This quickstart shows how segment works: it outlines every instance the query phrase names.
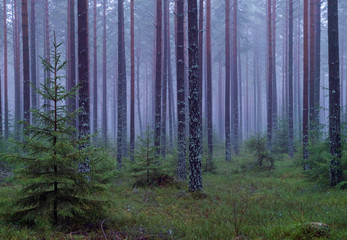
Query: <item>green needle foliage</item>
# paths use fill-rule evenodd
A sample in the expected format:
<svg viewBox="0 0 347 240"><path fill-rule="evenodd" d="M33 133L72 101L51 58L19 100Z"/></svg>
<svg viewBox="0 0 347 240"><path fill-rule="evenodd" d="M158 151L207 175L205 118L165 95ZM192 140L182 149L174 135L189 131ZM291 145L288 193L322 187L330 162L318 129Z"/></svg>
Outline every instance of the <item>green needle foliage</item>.
<svg viewBox="0 0 347 240"><path fill-rule="evenodd" d="M43 219L49 220L54 226L71 222L76 223L76 219L83 219L102 214L105 203L104 198L105 187L111 176L109 169L114 169L107 156L104 152L89 145L89 136L82 138L77 138L76 130L71 124L80 111L68 112L65 104L67 99L75 94L75 89L67 92L63 84L65 77L58 74L66 67L66 61L61 61L61 54L57 51L61 44L57 44L54 36L52 55L52 64L42 58L42 63L46 71L50 72L52 77L47 79L36 92L49 103L41 108L32 110L33 124L24 123L25 131L24 141L15 143L22 152L16 155L6 156L6 158L15 162L22 168L16 173L22 187L15 204L17 211L13 214L15 219L31 224ZM91 170L87 172L78 171L79 163L88 161Z"/></svg>

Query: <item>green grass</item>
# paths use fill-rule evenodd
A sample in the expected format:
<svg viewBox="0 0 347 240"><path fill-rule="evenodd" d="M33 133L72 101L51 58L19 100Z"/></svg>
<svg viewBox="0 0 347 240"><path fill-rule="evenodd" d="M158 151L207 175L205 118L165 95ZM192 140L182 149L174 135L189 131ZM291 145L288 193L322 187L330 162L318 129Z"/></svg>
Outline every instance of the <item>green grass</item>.
<svg viewBox="0 0 347 240"><path fill-rule="evenodd" d="M242 171L242 166L249 158L239 158L229 163L223 161L222 151L218 151L215 156L216 174L203 173L204 194L193 194L187 193L187 183L181 183L165 187L132 189L132 179L120 178L110 189L110 195L111 203L108 211L109 215L105 220L86 226L70 226L69 230L57 229L51 229L45 225L30 229L8 224L0 216L0 239L105 239L101 227L101 222L108 239L161 239L232 239L239 235L245 236L249 239L325 239L340 240L347 239L347 190L338 190L334 188L324 187L308 181L300 168L290 160L285 157L276 161L274 170L268 171ZM9 202L15 192L13 186L1 186L0 191L0 215L9 210ZM306 231L305 224L309 222L321 222L329 225L330 232L320 237L314 236Z"/></svg>

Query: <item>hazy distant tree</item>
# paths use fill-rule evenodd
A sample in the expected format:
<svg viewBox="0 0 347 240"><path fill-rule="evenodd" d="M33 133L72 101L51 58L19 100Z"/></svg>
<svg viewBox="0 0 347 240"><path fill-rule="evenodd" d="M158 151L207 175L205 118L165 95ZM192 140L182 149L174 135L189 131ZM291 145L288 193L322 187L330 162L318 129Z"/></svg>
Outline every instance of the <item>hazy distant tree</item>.
<svg viewBox="0 0 347 240"><path fill-rule="evenodd" d="M30 68L31 74L31 80L33 87L31 92L32 102L32 108L37 108L37 96L36 91L35 89L37 85L36 67L36 24L35 20L36 10L36 0L31 0L30 23L30 55L31 70Z"/></svg>
<svg viewBox="0 0 347 240"><path fill-rule="evenodd" d="M161 87L162 81L161 76L162 78L162 22L162 0L157 0L157 7L156 5L157 11L156 9L157 13L156 19L157 17L156 30L156 65L155 72L156 70L155 83L155 130L154 143L155 147L157 147L158 154L160 153L161 135L161 130L162 132L161 125L161 95L162 91Z"/></svg>
<svg viewBox="0 0 347 240"><path fill-rule="evenodd" d="M98 107L97 109L98 101L98 76L97 71L98 67L97 62L98 58L97 57L97 27L96 29L97 21L97 0L94 0L93 9L93 133L97 132L97 117Z"/></svg>
<svg viewBox="0 0 347 240"><path fill-rule="evenodd" d="M272 106L272 99L273 101L272 95L273 91L272 90L273 85L272 81L273 75L273 62L272 43L273 39L272 34L272 30L271 9L271 0L267 0L267 12L268 18L267 22L268 22L267 28L268 34L268 64L267 62L268 68L267 75L268 79L267 96L267 140L268 150L271 151L272 149L272 129L273 123Z"/></svg>
<svg viewBox="0 0 347 240"><path fill-rule="evenodd" d="M232 83L231 87L232 93L231 97L232 97L232 133L232 138L233 144L232 144L235 154L239 154L239 127L238 129L239 123L239 91L241 91L238 86L238 28L237 18L238 8L238 0L233 0L233 19L232 34L233 38L232 43L232 79Z"/></svg>
<svg viewBox="0 0 347 240"><path fill-rule="evenodd" d="M316 58L315 50L316 50L315 46L316 40L315 42L316 35L315 37L316 29L316 24L318 24L314 21L316 20L315 13L316 12L315 7L316 7L315 0L310 0L309 15L309 70L309 130L311 134L310 135L311 140L314 140L313 134L312 130L313 132L315 129L315 125L318 123L315 123L315 112L316 104L320 104L315 102L315 83L316 73L315 75L316 68L315 64L316 66L315 56Z"/></svg>
<svg viewBox="0 0 347 240"><path fill-rule="evenodd" d="M48 62L50 62L50 43L49 24L49 1L47 0L45 0L44 5L44 52L45 60ZM46 81L50 76L50 72L45 70L44 73L44 80ZM48 106L50 103L48 99L44 99L44 104ZM46 108L47 111L50 108Z"/></svg>
<svg viewBox="0 0 347 240"><path fill-rule="evenodd" d="M130 36L131 34L131 94L130 121L130 156L132 160L134 160L134 156L135 138L135 62L134 41L134 0L130 0L130 9L131 13L130 14L131 21L130 28L131 26L131 31Z"/></svg>
<svg viewBox="0 0 347 240"><path fill-rule="evenodd" d="M9 131L8 122L8 62L7 55L8 57L7 48L7 7L6 0L4 0L3 3L3 8L4 26L3 24L4 32L4 129L5 139L8 139L8 129Z"/></svg>
<svg viewBox="0 0 347 240"><path fill-rule="evenodd" d="M276 21L277 7L276 0L273 0L272 10L273 8L272 15L272 51L273 57L272 62L273 60L272 67L272 115L272 119L273 129L276 130L277 128L277 83L276 64Z"/></svg>
<svg viewBox="0 0 347 240"><path fill-rule="evenodd" d="M23 90L23 95L24 117L24 121L28 123L29 125L30 121L30 81L29 48L29 42L28 21L28 11L27 0L22 0L22 33L23 55L23 85L24 83Z"/></svg>
<svg viewBox="0 0 347 240"><path fill-rule="evenodd" d="M106 0L103 0L103 62L102 66L103 86L103 94L102 123L102 131L105 145L107 145L107 105L108 107L107 100L107 79L106 75L107 73L107 69L106 48L107 50L106 41L107 36L106 33L106 7L107 9L106 3L107 5Z"/></svg>
<svg viewBox="0 0 347 240"><path fill-rule="evenodd" d="M67 59L68 60L67 67L67 90L70 91L76 86L76 60L75 33L75 0L68 0L67 2L68 6L67 23L67 35L68 50ZM76 101L76 96L72 96L66 100L68 101L67 108L68 112L71 113L75 111L77 102ZM77 127L76 118L72 123L74 127Z"/></svg>
<svg viewBox="0 0 347 240"><path fill-rule="evenodd" d="M293 0L289 0L289 68L288 77L289 83L288 81L289 87L289 109L288 113L289 125L288 146L288 153L290 157L294 156L293 135L293 110L294 112L293 105Z"/></svg>
<svg viewBox="0 0 347 240"><path fill-rule="evenodd" d="M77 15L78 13L78 63L79 89L79 107L81 111L79 115L79 133L81 137L89 135L90 129L90 125L89 94L89 56L88 33L88 0L79 0L77 8L78 10Z"/></svg>
<svg viewBox="0 0 347 240"><path fill-rule="evenodd" d="M190 165L189 186L189 191L195 192L196 191L202 191L203 189L202 179L201 158L201 147L202 145L200 136L201 126L201 122L199 118L200 112L200 108L199 104L200 100L199 77L199 60L198 37L198 31L197 6L197 0L188 0L188 31L189 47L188 45L189 53L189 161Z"/></svg>
<svg viewBox="0 0 347 240"><path fill-rule="evenodd" d="M126 62L125 53L124 30L124 0L118 0L118 86L117 105L118 115L117 138L117 160L118 168L122 168L122 157L127 155L127 96L126 92L127 88L126 77Z"/></svg>
<svg viewBox="0 0 347 240"><path fill-rule="evenodd" d="M308 41L308 24L309 26L308 19L309 21L308 14L308 0L304 0L304 23L303 27L304 33L304 50L303 63L304 67L303 86L303 148L304 166L304 170L308 170L309 166L307 162L308 158L308 132L309 122L308 124L309 118L309 98L308 100L309 92L309 65L308 46L309 42Z"/></svg>
<svg viewBox="0 0 347 240"><path fill-rule="evenodd" d="M213 103L212 96L212 59L211 54L212 56L211 43L211 0L207 0L206 5L206 50L207 60L206 58L207 64L207 98L207 112L208 120L207 118L208 126L207 124L208 140L208 153L207 166L207 170L211 169L212 165L213 151L213 135L212 113L213 115L212 108L212 101Z"/></svg>
<svg viewBox="0 0 347 240"><path fill-rule="evenodd" d="M179 179L184 180L186 179L186 127L185 114L186 110L185 97L185 90L184 71L185 67L184 50L184 16L185 0L176 0L176 8L177 6L176 19L177 28L176 33L177 33L176 46L176 57L177 79L177 117L178 119L177 124L178 134L177 132L178 140L177 139L178 146L177 151L178 151L177 174Z"/></svg>
<svg viewBox="0 0 347 240"><path fill-rule="evenodd" d="M342 178L341 155L342 155L340 117L340 83L339 60L339 48L338 15L338 0L328 0L328 31L329 65L329 130L330 148L330 152L332 156L330 163L330 184L334 186L341 182Z"/></svg>
<svg viewBox="0 0 347 240"><path fill-rule="evenodd" d="M176 132L175 130L176 128L174 124L176 122L175 117L174 106L173 79L172 68L171 53L170 24L170 14L167 14L167 29L168 29L167 33L168 57L167 62L168 60L168 103L169 111L168 109L169 115L169 140L170 148L171 152L173 150L173 146L174 136ZM166 1L166 7L169 11L169 7L170 1Z"/></svg>
<svg viewBox="0 0 347 240"><path fill-rule="evenodd" d="M225 54L225 148L226 150L225 155L226 161L231 161L231 142L230 121L230 2L229 0L225 0Z"/></svg>

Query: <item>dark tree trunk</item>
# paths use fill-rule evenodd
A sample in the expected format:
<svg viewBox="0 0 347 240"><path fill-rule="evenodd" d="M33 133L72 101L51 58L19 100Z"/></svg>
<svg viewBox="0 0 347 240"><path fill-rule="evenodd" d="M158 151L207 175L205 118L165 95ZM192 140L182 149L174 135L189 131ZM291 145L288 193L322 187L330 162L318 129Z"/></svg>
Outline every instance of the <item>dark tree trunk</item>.
<svg viewBox="0 0 347 240"><path fill-rule="evenodd" d="M118 111L117 142L117 162L119 170L122 166L122 157L127 155L127 100L126 102L127 97L126 90L127 90L126 77L126 64L125 53L124 30L124 0L118 0L118 89L117 102L118 106L117 107Z"/></svg>
<svg viewBox="0 0 347 240"><path fill-rule="evenodd" d="M177 12L176 17L177 21L177 27L176 56L177 80L177 116L178 120L177 125L178 133L178 151L177 174L179 179L184 180L186 179L186 121L185 111L186 113L185 91L186 91L185 86L184 74L185 68L184 47L184 14L185 0L176 0L177 6Z"/></svg>
<svg viewBox="0 0 347 240"><path fill-rule="evenodd" d="M3 12L4 22L3 28L4 26L4 112L4 130L5 138L7 141L8 137L8 112L8 71L7 46L7 20L6 22L7 16L7 7L6 0L4 0L3 3L4 8Z"/></svg>
<svg viewBox="0 0 347 240"><path fill-rule="evenodd" d="M197 0L188 0L188 19L189 59L189 161L190 165L189 186L189 191L194 192L203 190L202 178L201 159L201 138L200 136L201 132L200 109L200 100L199 77L199 60L198 37L198 31L197 6Z"/></svg>
<svg viewBox="0 0 347 240"><path fill-rule="evenodd" d="M164 0L163 2L164 6L164 17L163 29L164 27L163 36L164 36L163 43L164 48L163 49L164 53L163 58L163 64L162 85L162 113L161 122L162 120L161 128L162 132L161 133L161 154L165 159L166 155L166 136L167 104L167 86L168 80L167 82L168 74L168 23L167 25L169 10L168 0Z"/></svg>
<svg viewBox="0 0 347 240"><path fill-rule="evenodd" d="M313 142L314 141L313 132L314 131L316 130L315 125L316 125L314 117L315 117L315 109L316 105L315 98L314 93L315 95L315 76L316 78L315 69L315 63L316 63L315 59L314 59L316 55L315 52L315 34L316 24L315 19L316 21L315 14L315 0L310 0L309 23L310 21L309 28L309 32L310 30L309 37L309 84L309 124L310 138Z"/></svg>
<svg viewBox="0 0 347 240"><path fill-rule="evenodd" d="M22 33L23 53L23 82L24 80L23 94L24 120L27 124L30 124L30 81L29 48L29 42L28 21L28 11L27 0L22 0L22 27L23 35Z"/></svg>
<svg viewBox="0 0 347 240"><path fill-rule="evenodd" d="M316 105L315 108L314 117L316 124L319 124L319 118L320 98L320 67L321 69L320 65L321 53L320 55L321 48L320 43L321 45L321 1L319 0L315 0L315 24L316 22L315 31L315 48L314 53L315 51L315 58L314 56L315 62L315 90L314 97L315 97L314 101Z"/></svg>
<svg viewBox="0 0 347 240"><path fill-rule="evenodd" d="M31 53L30 51L31 59L31 75L32 89L31 93L32 101L32 108L36 109L37 107L37 96L35 88L37 87L37 82L36 77L37 79L36 72L36 24L35 19L36 11L36 0L31 0L31 6L30 25L30 41Z"/></svg>
<svg viewBox="0 0 347 240"><path fill-rule="evenodd" d="M75 1L73 0L68 0L68 34L68 64L67 66L68 70L67 79L67 90L70 91L76 86L76 57L75 36ZM67 101L67 109L70 113L76 110L76 98L75 96L71 96ZM73 126L77 128L77 121L73 120Z"/></svg>
<svg viewBox="0 0 347 240"><path fill-rule="evenodd" d="M130 119L130 155L132 162L134 159L135 137L135 62L134 41L134 0L130 0L130 15L131 21L130 25L131 29L130 35L131 41L131 94Z"/></svg>
<svg viewBox="0 0 347 240"><path fill-rule="evenodd" d="M304 166L304 170L308 170L309 166L307 162L308 158L308 136L309 106L308 98L309 94L309 78L308 80L309 74L309 66L308 60L309 62L308 50L308 0L304 0L304 50L303 63L304 67L303 86L303 148Z"/></svg>
<svg viewBox="0 0 347 240"><path fill-rule="evenodd" d="M233 149L236 155L237 154L239 153L239 128L238 130L239 122L239 100L238 96L239 92L238 85L238 51L237 44L238 40L237 21L237 15L238 7L237 0L233 0L233 27L232 25L233 38L232 45L233 43L233 58L232 65L233 71L232 69L233 74L232 87L232 121L232 131Z"/></svg>
<svg viewBox="0 0 347 240"><path fill-rule="evenodd" d="M207 59L206 57L207 65L207 97L206 95L207 101L207 112L208 120L207 118L208 146L208 150L207 169L205 170L211 170L212 168L213 149L212 128L212 113L213 115L212 108L212 62L211 51L212 53L211 46L211 0L207 0L206 5L206 51Z"/></svg>
<svg viewBox="0 0 347 240"><path fill-rule="evenodd" d="M18 11L18 1L14 0L13 3L14 15L13 13L14 18L13 22L14 26L13 42L14 42L13 48L14 52L14 67L15 89L15 128L16 140L20 139L19 138L20 127L18 123L21 119L21 105L20 88L21 90L20 81L20 42L19 37L20 39L19 28L19 22L20 20Z"/></svg>
<svg viewBox="0 0 347 240"><path fill-rule="evenodd" d="M272 69L272 96L272 108L273 128L276 132L277 126L277 83L276 64L276 13L277 11L276 0L273 0L273 4L272 9L273 9L272 16L272 51L273 57L272 62L273 60Z"/></svg>
<svg viewBox="0 0 347 240"><path fill-rule="evenodd" d="M267 26L268 34L268 74L267 72L268 77L268 81L267 102L267 140L268 150L272 152L272 128L273 124L272 119L273 121L272 106L273 106L272 101L273 100L272 96L273 90L272 92L273 84L272 80L273 76L273 65L272 40L273 40L272 33L271 9L271 0L267 0L268 28Z"/></svg>
<svg viewBox="0 0 347 240"><path fill-rule="evenodd" d="M89 56L88 33L88 0L79 0L78 3L78 63L79 89L79 107L81 111L79 115L79 133L82 138L90 134L90 123L89 94Z"/></svg>
<svg viewBox="0 0 347 240"><path fill-rule="evenodd" d="M97 32L96 25L97 11L96 13L97 0L94 0L93 13L93 133L95 134L97 131L97 115L98 109L97 111L98 93L98 88L97 69Z"/></svg>
<svg viewBox="0 0 347 240"><path fill-rule="evenodd" d="M203 41L204 31L204 0L199 0L199 35L198 33L199 39L199 68L200 66L199 73L199 88L201 89L200 94L200 114L199 118L201 123L203 122L203 84L204 62L204 56L203 45L204 39ZM201 124L201 132L200 130L201 136L201 142L203 145L203 124ZM203 148L200 150L202 150L201 154L203 154Z"/></svg>
<svg viewBox="0 0 347 240"><path fill-rule="evenodd" d="M48 63L50 63L50 47L49 24L49 12L48 7L49 1L47 0L45 0L44 5L44 46L44 52L45 58ZM50 77L50 73L49 71L45 71L44 74L44 81L48 81L46 80ZM47 112L50 106L50 103L46 98L44 103L46 106L46 107Z"/></svg>
<svg viewBox="0 0 347 240"><path fill-rule="evenodd" d="M337 185L338 183L342 181L341 152L342 151L341 140L340 113L340 86L339 59L338 16L338 0L328 0L328 28L329 62L329 129L330 151L332 158L330 162L330 168L329 172L330 180L330 184L333 186Z"/></svg>
<svg viewBox="0 0 347 240"><path fill-rule="evenodd" d="M161 0L157 0L157 11L156 38L156 66L155 89L155 137L154 142L156 147L158 148L157 151L158 155L160 153L161 131L162 131L161 126L161 105L162 81L161 77L162 73L162 2Z"/></svg>
<svg viewBox="0 0 347 240"><path fill-rule="evenodd" d="M225 10L225 158L227 162L231 161L231 147L230 116L230 2L229 0L225 0L225 5L226 3Z"/></svg>
<svg viewBox="0 0 347 240"><path fill-rule="evenodd" d="M107 145L107 105L108 107L107 100L107 73L107 59L106 54L107 56L106 49L106 41L107 37L106 28L106 8L107 8L106 4L106 0L103 0L103 66L102 70L103 82L103 98L102 117L102 132L105 145L106 147Z"/></svg>
<svg viewBox="0 0 347 240"><path fill-rule="evenodd" d="M289 0L289 70L288 74L289 94L289 110L288 114L289 118L289 125L288 146L288 153L291 158L293 158L294 154L293 137L293 110L294 112L293 105L293 0Z"/></svg>

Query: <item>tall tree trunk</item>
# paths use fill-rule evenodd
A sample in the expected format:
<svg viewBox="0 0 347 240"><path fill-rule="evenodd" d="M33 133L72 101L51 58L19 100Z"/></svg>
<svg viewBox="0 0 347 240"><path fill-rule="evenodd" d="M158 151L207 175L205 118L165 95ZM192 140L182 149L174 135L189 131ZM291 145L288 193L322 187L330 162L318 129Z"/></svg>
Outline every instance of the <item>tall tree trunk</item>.
<svg viewBox="0 0 347 240"><path fill-rule="evenodd" d="M7 46L7 7L6 0L4 0L3 3L4 8L3 12L4 20L4 26L3 24L4 30L4 109L5 113L4 118L4 128L5 138L7 141L8 137L8 129L9 131L8 122L8 71Z"/></svg>
<svg viewBox="0 0 347 240"><path fill-rule="evenodd" d="M315 117L315 106L316 108L315 98L314 93L315 95L315 79L316 75L315 72L315 64L316 62L314 58L315 58L315 31L316 27L315 16L315 0L310 0L309 23L310 21L309 28L309 32L310 30L309 37L309 124L310 138L313 142L315 137L313 137L314 133L312 132L316 130L315 125L316 125L314 117Z"/></svg>
<svg viewBox="0 0 347 240"><path fill-rule="evenodd" d="M177 21L177 27L176 54L177 82L177 114L178 122L177 120L178 138L178 151L177 174L179 179L184 180L186 179L186 118L185 114L186 110L185 93L186 89L185 88L184 72L185 70L184 45L184 16L185 0L176 0L177 12L176 17Z"/></svg>
<svg viewBox="0 0 347 240"><path fill-rule="evenodd" d="M98 100L98 88L97 69L97 31L96 27L97 9L96 10L97 4L97 0L94 0L93 13L93 133L95 134L97 131L97 114L98 110L97 106Z"/></svg>
<svg viewBox="0 0 347 240"><path fill-rule="evenodd" d="M44 51L45 59L49 64L50 62L50 47L49 24L49 8L48 10L49 1L47 0L45 0L44 5L44 46ZM46 83L47 79L50 77L50 71L45 71L44 74L44 80ZM46 106L46 110L48 111L50 104L49 100L47 100L45 99L44 103Z"/></svg>
<svg viewBox="0 0 347 240"><path fill-rule="evenodd" d="M30 25L30 47L31 53L30 51L31 59L31 73L32 89L31 93L32 101L32 108L37 108L37 95L35 89L37 85L36 81L37 83L36 77L37 79L36 72L36 24L35 19L36 11L36 0L31 0L31 6Z"/></svg>
<svg viewBox="0 0 347 240"><path fill-rule="evenodd" d="M189 59L189 162L190 166L189 185L189 191L194 192L203 190L202 178L201 159L201 139L200 135L201 129L201 122L199 118L200 114L200 94L201 89L199 87L199 60L198 37L198 30L197 7L197 0L188 0L188 19Z"/></svg>
<svg viewBox="0 0 347 240"><path fill-rule="evenodd" d="M117 162L119 170L122 166L122 157L127 155L127 97L126 90L127 92L126 75L126 64L125 53L124 30L124 0L118 0L118 87L117 104L118 111L117 144Z"/></svg>
<svg viewBox="0 0 347 240"><path fill-rule="evenodd" d="M24 83L23 90L23 97L24 105L23 103L24 111L24 121L28 124L30 124L30 75L29 54L29 42L28 21L28 11L27 0L22 0L22 27L23 35L22 33L23 53L23 79Z"/></svg>
<svg viewBox="0 0 347 240"><path fill-rule="evenodd" d="M225 0L225 54L225 158L227 162L231 161L231 147L230 116L230 0Z"/></svg>
<svg viewBox="0 0 347 240"><path fill-rule="evenodd" d="M68 34L68 66L67 64L68 71L67 78L68 76L67 83L67 90L70 91L76 86L76 57L75 36L75 1L73 0L68 0ZM76 100L76 96L71 96L71 97L67 99L67 109L70 113L76 110L76 106L77 104ZM77 127L77 122L75 118L72 123L74 127L78 128Z"/></svg>
<svg viewBox="0 0 347 240"><path fill-rule="evenodd" d="M289 70L288 74L289 94L289 110L288 114L289 118L288 123L289 128L288 143L288 153L291 158L293 158L294 154L293 137L293 110L294 112L293 105L293 0L289 0Z"/></svg>
<svg viewBox="0 0 347 240"><path fill-rule="evenodd" d="M137 48L137 59L136 66L137 64L136 80L137 98L138 117L139 123L140 136L142 137L143 131L142 115L141 112L141 105L140 88L140 49L142 48L138 47ZM147 89L146 91L146 97L147 95ZM146 113L147 115L147 111L145 111ZM147 108L147 105L146 106Z"/></svg>
<svg viewBox="0 0 347 240"><path fill-rule="evenodd" d="M203 123L203 85L204 61L204 56L203 45L204 39L203 41L204 31L204 0L199 0L199 35L198 33L199 39L199 68L200 66L199 73L199 88L201 89L200 94L200 114L199 119L200 117L200 122ZM203 145L203 124L201 124L201 132L200 130L201 136L201 142ZM203 146L201 149L201 154L203 154Z"/></svg>
<svg viewBox="0 0 347 240"><path fill-rule="evenodd" d="M21 105L20 88L21 90L20 81L20 42L19 37L20 39L19 28L19 22L20 20L18 11L18 0L14 0L13 3L12 1L13 5L14 15L13 13L14 18L12 22L14 26L13 41L14 42L13 46L14 54L13 53L14 59L14 67L15 89L15 130L16 140L19 140L20 126L18 122L21 120Z"/></svg>
<svg viewBox="0 0 347 240"><path fill-rule="evenodd" d="M337 185L338 183L342 181L341 152L342 151L341 140L340 113L340 86L339 59L338 16L338 0L328 0L328 28L329 62L329 129L330 151L332 158L330 162L330 168L329 172L330 180L330 184L333 186Z"/></svg>
<svg viewBox="0 0 347 240"><path fill-rule="evenodd" d="M79 0L77 10L78 8L78 63L79 89L79 106L81 111L79 115L79 133L82 138L90 134L90 118L89 95L89 56L88 33L88 0Z"/></svg>
<svg viewBox="0 0 347 240"><path fill-rule="evenodd" d="M207 97L206 95L207 101L207 112L208 120L207 118L208 146L208 150L207 169L205 170L212 170L213 146L213 134L212 136L213 131L212 126L213 126L212 121L212 116L213 112L212 107L212 59L211 54L212 56L211 43L211 0L207 0L206 5L206 40L207 70Z"/></svg>
<svg viewBox="0 0 347 240"><path fill-rule="evenodd" d="M107 9L106 3L107 5L106 0L103 0L103 67L102 71L103 81L103 99L102 118L102 130L104 142L105 146L107 146L107 123L108 125L107 116L107 105L108 107L107 100L107 86L108 88L107 79L107 58L106 47L107 42L106 23L106 7Z"/></svg>
<svg viewBox="0 0 347 240"><path fill-rule="evenodd" d="M273 4L272 9L273 9L272 16L272 52L273 56L272 73L273 74L272 79L272 108L273 128L276 132L277 128L277 121L278 123L277 116L277 83L276 64L276 17L277 7L276 0L273 0Z"/></svg>
<svg viewBox="0 0 347 240"><path fill-rule="evenodd" d="M308 61L309 61L308 50L308 0L304 0L304 57L303 55L304 74L303 79L304 77L303 90L303 148L304 166L304 170L308 170L309 166L307 162L308 158L308 125L309 117L308 119L309 111L308 99L309 93L309 68Z"/></svg>
<svg viewBox="0 0 347 240"><path fill-rule="evenodd" d="M272 107L273 106L272 101L273 100L272 96L273 90L272 92L273 84L272 80L273 76L273 65L272 40L273 40L272 35L272 31L271 10L271 0L267 0L268 28L267 26L268 34L268 74L267 72L268 77L268 81L267 102L267 142L268 150L272 152L272 129L273 125L272 120L273 120Z"/></svg>
<svg viewBox="0 0 347 240"><path fill-rule="evenodd" d="M167 25L169 10L168 0L164 0L163 2L164 6L164 21L163 26L164 24L164 30L163 34L164 38L163 41L164 41L163 45L164 47L163 52L164 50L163 63L162 85L162 115L161 119L162 123L161 125L162 129L161 136L161 154L165 159L166 155L166 133L167 111L167 86L168 80L167 82L168 74L168 23Z"/></svg>
<svg viewBox="0 0 347 240"><path fill-rule="evenodd" d="M238 39L237 22L238 0L234 0L233 3L233 27L232 25L233 39L232 43L233 45L233 58L232 65L233 71L232 92L233 103L232 110L232 129L233 149L236 155L237 154L239 153L239 131L238 127L239 123L239 101L238 94L240 89L238 89L238 51L237 47Z"/></svg>
<svg viewBox="0 0 347 240"><path fill-rule="evenodd" d="M320 87L321 89L320 83L321 85L320 79L320 75L321 69L320 65L321 53L320 55L321 48L320 43L321 45L321 1L319 0L315 0L315 20L316 24L315 33L315 58L314 56L315 62L315 91L314 95L315 97L314 101L316 105L315 108L314 117L316 124L319 124L319 119L320 99Z"/></svg>
<svg viewBox="0 0 347 240"><path fill-rule="evenodd" d="M155 89L155 134L154 145L158 148L157 152L158 154L160 153L161 133L162 129L161 128L162 119L161 118L161 109L162 81L161 77L162 73L162 2L161 0L157 0L157 11L156 38L156 66Z"/></svg>
<svg viewBox="0 0 347 240"><path fill-rule="evenodd" d="M135 62L134 41L134 0L130 0L130 15L131 21L130 25L131 29L130 35L131 43L131 91L131 97L130 116L130 157L132 161L134 160L134 156L135 138Z"/></svg>

